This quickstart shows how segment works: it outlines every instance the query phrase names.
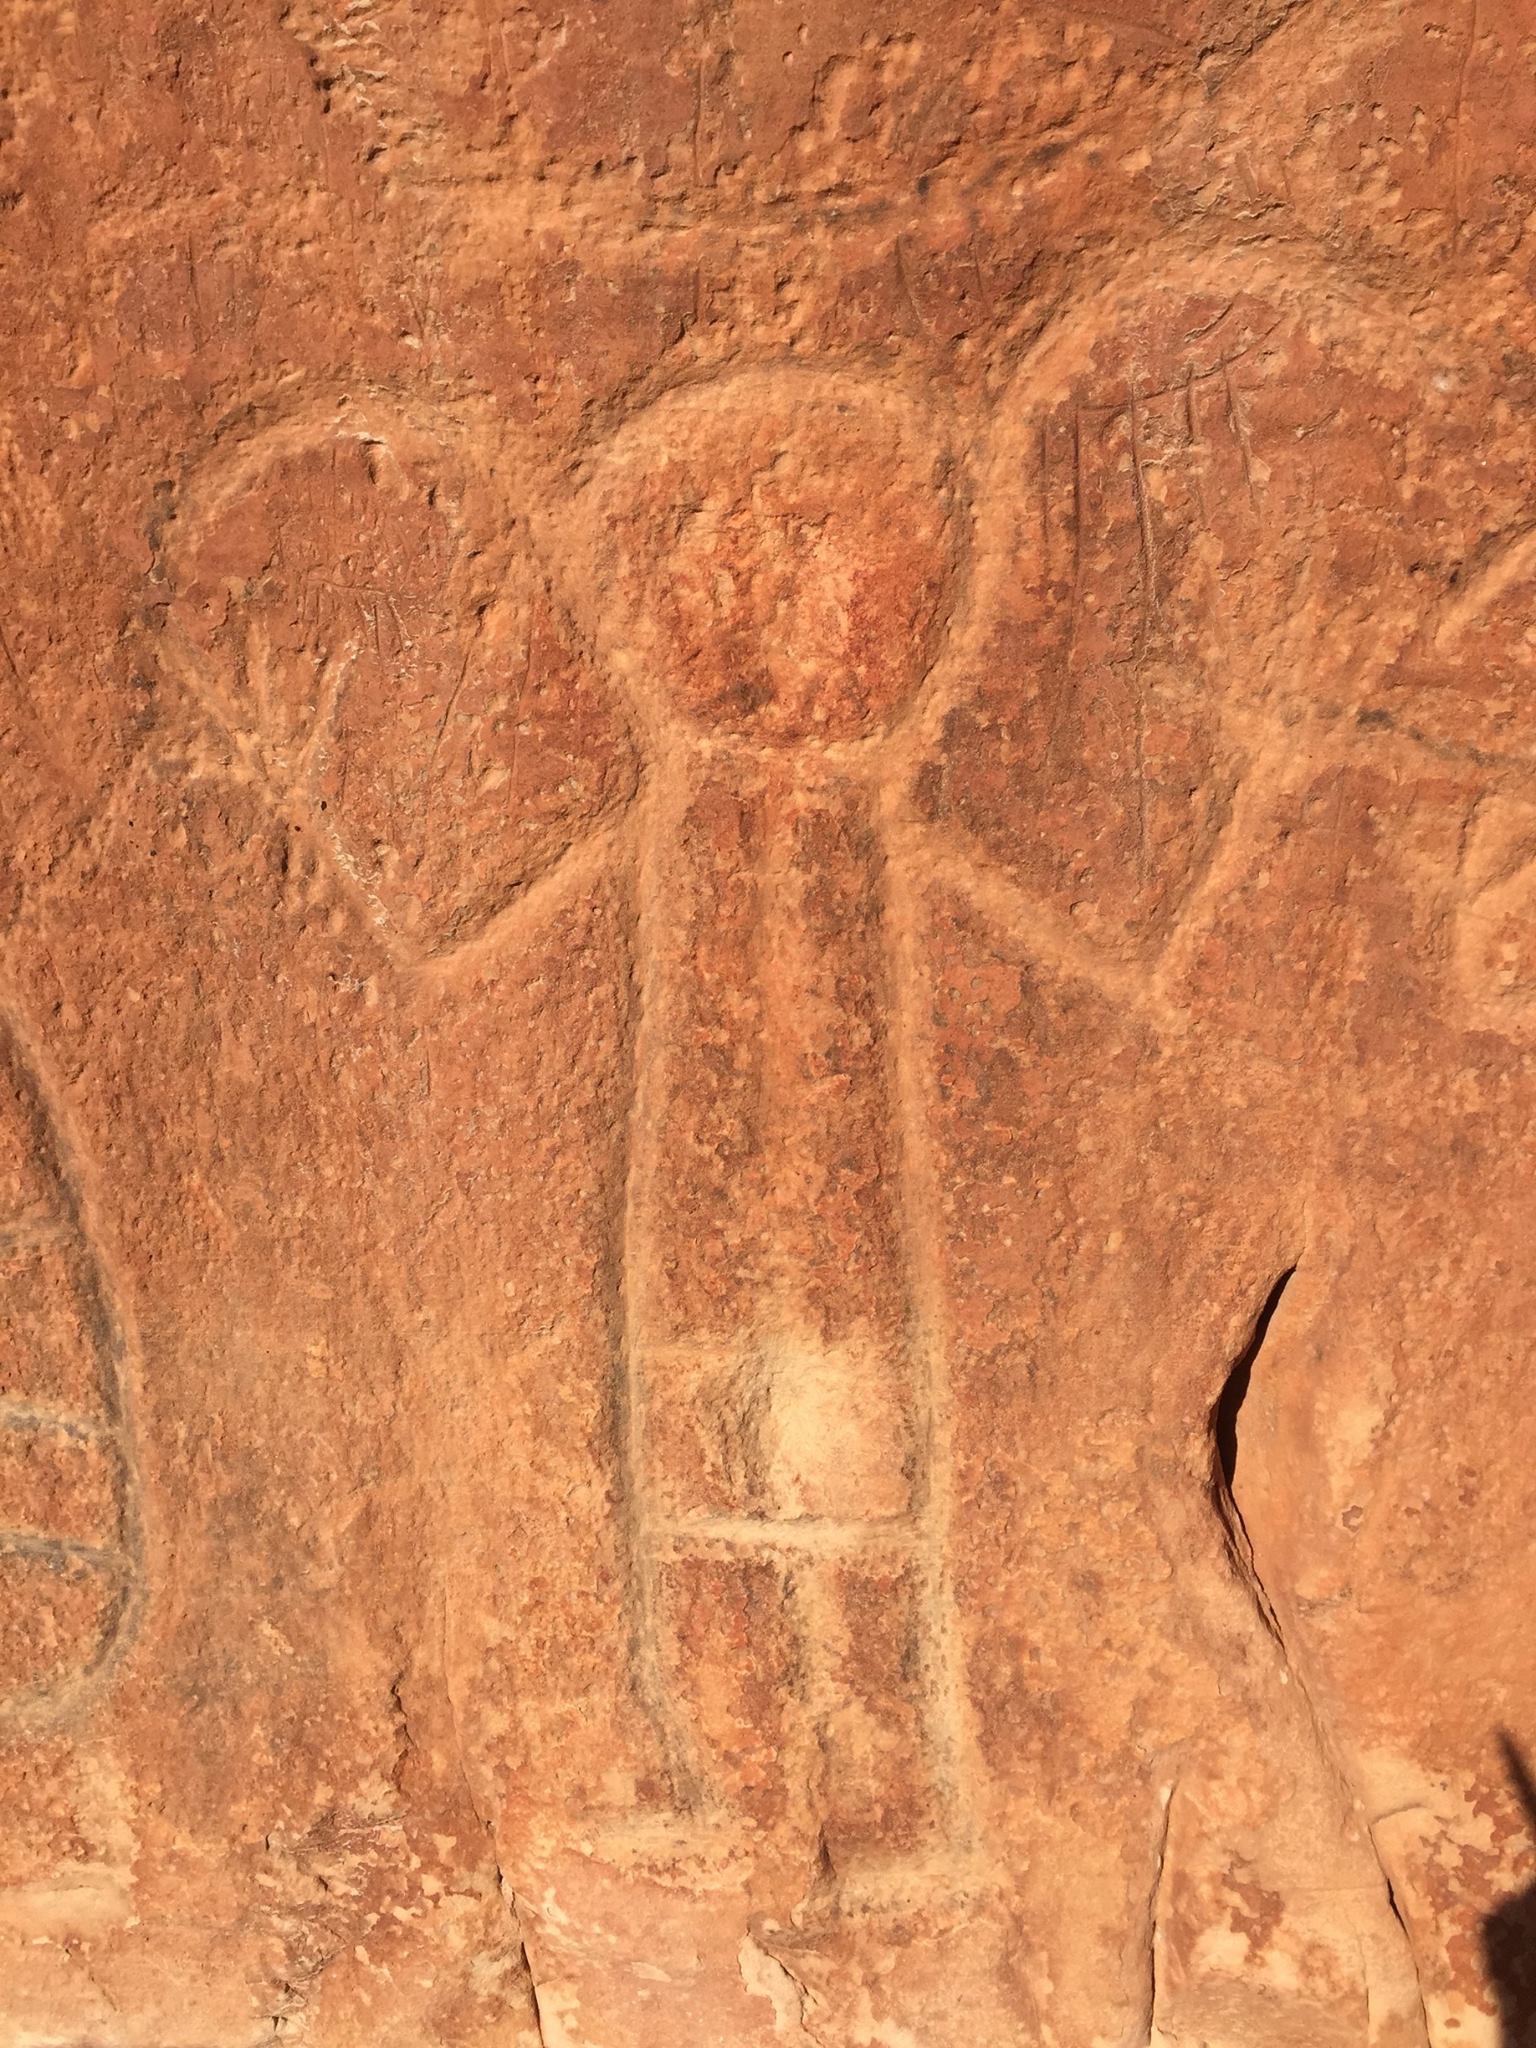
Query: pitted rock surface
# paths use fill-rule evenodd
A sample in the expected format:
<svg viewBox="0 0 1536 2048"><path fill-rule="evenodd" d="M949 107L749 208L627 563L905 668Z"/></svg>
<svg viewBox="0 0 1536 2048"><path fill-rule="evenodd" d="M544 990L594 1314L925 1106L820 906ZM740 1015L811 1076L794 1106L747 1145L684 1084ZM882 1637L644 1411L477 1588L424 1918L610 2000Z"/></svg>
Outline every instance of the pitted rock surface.
<svg viewBox="0 0 1536 2048"><path fill-rule="evenodd" d="M0 104L0 234L8 251L0 475L0 2048L1419 2048L1536 2043L1536 1374L1536 515L1536 20L1525 0L1128 0L1115 10L943 0L88 1L10 9Z"/></svg>

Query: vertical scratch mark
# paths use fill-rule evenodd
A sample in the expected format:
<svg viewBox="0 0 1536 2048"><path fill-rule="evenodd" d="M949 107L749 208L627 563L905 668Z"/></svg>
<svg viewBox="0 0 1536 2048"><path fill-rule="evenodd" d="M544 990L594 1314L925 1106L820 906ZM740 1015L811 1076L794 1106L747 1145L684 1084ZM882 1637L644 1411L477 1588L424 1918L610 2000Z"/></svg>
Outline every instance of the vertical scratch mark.
<svg viewBox="0 0 1536 2048"><path fill-rule="evenodd" d="M1469 0L1468 15L1468 32L1459 67L1453 127L1453 198L1454 224L1458 229L1462 225L1465 211L1464 192L1464 119L1468 82L1480 30L1479 0Z"/></svg>
<svg viewBox="0 0 1536 2048"><path fill-rule="evenodd" d="M3 624L0 624L0 651L3 655L7 666L17 687L26 695L26 687Z"/></svg>
<svg viewBox="0 0 1536 2048"><path fill-rule="evenodd" d="M1075 652L1079 619L1083 578L1085 517L1082 460L1082 416L1080 407L1074 407L1073 422L1073 497L1074 557L1072 595L1069 618L1067 661L1069 672Z"/></svg>
<svg viewBox="0 0 1536 2048"><path fill-rule="evenodd" d="M701 49L696 68L692 144L693 182L696 190L703 190L702 156L703 144L702 130L705 100L705 82L706 68L710 52L707 42Z"/></svg>
<svg viewBox="0 0 1536 2048"><path fill-rule="evenodd" d="M468 670L474 658L476 649L485 632L485 607L476 611L466 644L464 654L438 723L428 767L428 795L424 813L424 822L432 817L436 793L442 783L435 772L437 762L466 681ZM473 742L465 750L465 769L467 773L472 764Z"/></svg>
<svg viewBox="0 0 1536 2048"><path fill-rule="evenodd" d="M1052 538L1050 492L1049 436L1047 422L1042 418L1039 431L1039 467L1041 502L1041 556L1044 581L1049 585L1052 571L1051 554Z"/></svg>
<svg viewBox="0 0 1536 2048"><path fill-rule="evenodd" d="M382 594L395 630L397 652L406 656L415 654L415 644L411 637L392 590L385 590Z"/></svg>
<svg viewBox="0 0 1536 2048"><path fill-rule="evenodd" d="M1185 420L1186 446L1191 458L1190 473L1202 528L1210 529L1209 509L1205 493L1200 429L1196 405L1196 380L1192 370L1187 379L1185 389Z"/></svg>
<svg viewBox="0 0 1536 2048"><path fill-rule="evenodd" d="M905 256L902 237L898 232L894 241L894 251L897 274L919 329L930 340L935 338L933 328L923 314L913 287Z"/></svg>
<svg viewBox="0 0 1536 2048"><path fill-rule="evenodd" d="M1142 452L1139 401L1134 382L1129 392L1128 419L1131 466L1141 548L1142 600L1134 669L1134 766L1136 789L1137 867L1139 885L1145 886L1147 842L1146 765L1146 716L1142 665L1149 651L1159 608L1155 541Z"/></svg>
<svg viewBox="0 0 1536 2048"><path fill-rule="evenodd" d="M1221 369L1226 399L1227 420L1239 450L1247 492L1251 505L1257 506L1257 499L1251 449L1245 424L1242 418L1229 363L1223 362Z"/></svg>
<svg viewBox="0 0 1536 2048"><path fill-rule="evenodd" d="M516 801L521 747L523 709L531 681L535 633L542 593L535 592L530 608L525 659L518 682L513 715L512 744L509 765L506 808L510 818Z"/></svg>
<svg viewBox="0 0 1536 2048"><path fill-rule="evenodd" d="M1159 1991L1158 1964L1159 1923L1161 1917L1173 1804L1179 1788L1176 1781L1169 1789L1163 1809L1162 1822L1156 1847L1153 1877L1148 1896L1148 1987L1146 2022L1150 2040L1158 2039L1157 2010Z"/></svg>
<svg viewBox="0 0 1536 2048"><path fill-rule="evenodd" d="M1142 593L1139 659L1146 654L1159 610L1155 540L1142 451L1139 396L1133 383L1130 391L1128 419L1131 465L1142 557Z"/></svg>
<svg viewBox="0 0 1536 2048"><path fill-rule="evenodd" d="M323 772L325 753L339 707L348 660L344 651L328 657L321 665L316 688L313 721L309 734L299 750L295 764L294 785L312 796L318 793L319 778ZM344 764L337 801L344 801L346 769Z"/></svg>
<svg viewBox="0 0 1536 2048"><path fill-rule="evenodd" d="M986 281L977 245L976 232L973 226L967 245L977 282L978 293L984 308L989 313L994 310L994 302Z"/></svg>
<svg viewBox="0 0 1536 2048"><path fill-rule="evenodd" d="M204 334L202 312L196 265L190 240L185 246L185 261L188 279L194 349L200 352L204 344Z"/></svg>
<svg viewBox="0 0 1536 2048"><path fill-rule="evenodd" d="M433 774L446 733L461 694L473 654L474 638L472 634L459 669L458 675L451 689L438 725L428 766L429 777Z"/></svg>

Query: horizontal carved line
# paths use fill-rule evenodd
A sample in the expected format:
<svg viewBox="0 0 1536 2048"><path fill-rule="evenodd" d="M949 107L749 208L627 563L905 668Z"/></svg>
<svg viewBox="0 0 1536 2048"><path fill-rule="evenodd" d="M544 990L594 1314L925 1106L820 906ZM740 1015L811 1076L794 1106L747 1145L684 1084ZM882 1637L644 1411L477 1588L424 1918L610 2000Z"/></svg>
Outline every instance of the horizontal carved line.
<svg viewBox="0 0 1536 2048"><path fill-rule="evenodd" d="M111 1427L72 1412L11 1399L0 1399L0 1429L26 1432L59 1434L81 1443L98 1443L112 1440L117 1434Z"/></svg>
<svg viewBox="0 0 1536 2048"><path fill-rule="evenodd" d="M876 1915L943 1901L952 1904L962 1899L977 1901L998 1890L997 1873L978 1852L940 1840L929 1847L905 1851L861 1852L848 1859L838 1873L836 1885L838 1906L842 1912Z"/></svg>
<svg viewBox="0 0 1536 2048"><path fill-rule="evenodd" d="M31 1249L67 1241L73 1234L67 1224L55 1218L37 1218L25 1217L0 1224L0 1257L15 1251Z"/></svg>
<svg viewBox="0 0 1536 2048"><path fill-rule="evenodd" d="M862 1520L822 1517L791 1519L717 1516L669 1519L652 1524L659 1539L678 1545L698 1544L736 1549L788 1550L815 1553L838 1552L878 1544L911 1542L918 1533L918 1523L909 1515Z"/></svg>
<svg viewBox="0 0 1536 2048"><path fill-rule="evenodd" d="M55 1566L76 1564L114 1576L125 1576L134 1569L134 1562L123 1550L89 1544L69 1538L50 1536L27 1530L0 1529L0 1561L9 1556L37 1559Z"/></svg>

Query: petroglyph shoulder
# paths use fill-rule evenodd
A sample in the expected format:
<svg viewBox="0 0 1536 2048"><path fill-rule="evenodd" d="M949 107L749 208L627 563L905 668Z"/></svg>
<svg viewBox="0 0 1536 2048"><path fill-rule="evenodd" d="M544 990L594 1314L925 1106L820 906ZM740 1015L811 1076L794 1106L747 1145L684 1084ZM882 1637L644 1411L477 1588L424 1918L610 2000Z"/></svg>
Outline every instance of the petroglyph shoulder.
<svg viewBox="0 0 1536 2048"><path fill-rule="evenodd" d="M166 552L173 597L161 658L215 712L245 770L259 778L275 805L306 831L389 943L409 959L441 959L482 936L502 913L630 797L636 773L619 709L584 657L529 545L527 527L453 436L430 432L389 406L325 407L265 429L214 462L189 485Z"/></svg>

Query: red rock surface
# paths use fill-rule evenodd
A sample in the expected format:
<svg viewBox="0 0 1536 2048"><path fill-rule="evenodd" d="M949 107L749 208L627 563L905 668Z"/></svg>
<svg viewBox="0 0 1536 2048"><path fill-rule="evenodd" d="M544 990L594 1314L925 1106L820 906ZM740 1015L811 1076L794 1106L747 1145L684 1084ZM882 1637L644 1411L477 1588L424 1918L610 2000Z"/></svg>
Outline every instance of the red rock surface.
<svg viewBox="0 0 1536 2048"><path fill-rule="evenodd" d="M1518 0L1126 0L1116 12L926 0L201 0L8 8L0 133L0 362L0 2048L1513 2048L1536 2040L1536 1464L1536 1157L1536 315L1536 15Z"/></svg>

